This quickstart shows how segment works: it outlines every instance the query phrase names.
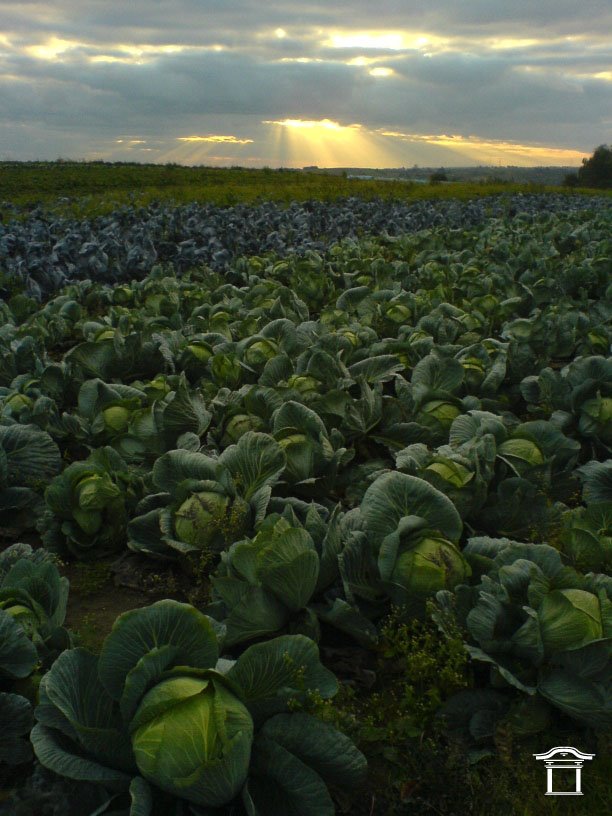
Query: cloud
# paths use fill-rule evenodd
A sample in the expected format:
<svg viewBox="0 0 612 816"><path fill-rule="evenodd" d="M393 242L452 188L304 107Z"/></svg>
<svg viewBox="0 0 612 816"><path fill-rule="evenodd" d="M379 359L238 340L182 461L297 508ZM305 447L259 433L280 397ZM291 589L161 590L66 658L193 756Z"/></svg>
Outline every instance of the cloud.
<svg viewBox="0 0 612 816"><path fill-rule="evenodd" d="M128 4L101 3L96 0L56 0L52 5L31 0L3 1L3 34L0 38L0 157L51 158L68 153L77 157L157 157L180 154L220 161L256 162L301 161L271 137L290 130L264 123L289 121L337 122L340 128L359 122L362 138L346 133L346 146L372 147L373 155L410 165L409 148L422 164L425 149L436 159L443 148L465 160L456 143L445 145L429 138L401 142L404 154L380 135L382 131L424 135L452 133L470 141L466 147L523 144L526 162L547 148L550 160L589 151L609 137L612 105L609 38L612 16L609 0L591 0L587 7L563 0L518 0L433 1L424 8L409 8L404 0L381 0L375 7L369 2L272 2L257 5L253 0L177 0L167 3L133 0ZM294 127L291 138L298 145Z"/></svg>
<svg viewBox="0 0 612 816"><path fill-rule="evenodd" d="M452 0L433 0L425 6L421 4L408 4L403 0L380 0L374 8L370 0L338 0L332 4L325 0L311 0L307 3L269 1L264 4L241 0L223 3L218 0L175 0L171 3L146 0L132 0L128 3L102 3L97 0L55 0L52 4L28 0L3 0L3 29L30 37L49 34L99 42L138 42L157 43L178 42L197 46L216 40L242 44L267 32L275 39L277 29L284 29L289 39L296 33L301 41L308 32L345 31L422 31L450 37L466 36L480 39L487 34L500 38L520 38L580 34L606 39L612 11L608 0L589 0L588 4L578 4L571 0L511 0L472 0L462 3Z"/></svg>
<svg viewBox="0 0 612 816"><path fill-rule="evenodd" d="M244 145L253 143L253 139L245 138L241 138L231 135L208 135L206 136L197 136L177 137L177 141L189 143L208 143L223 144Z"/></svg>

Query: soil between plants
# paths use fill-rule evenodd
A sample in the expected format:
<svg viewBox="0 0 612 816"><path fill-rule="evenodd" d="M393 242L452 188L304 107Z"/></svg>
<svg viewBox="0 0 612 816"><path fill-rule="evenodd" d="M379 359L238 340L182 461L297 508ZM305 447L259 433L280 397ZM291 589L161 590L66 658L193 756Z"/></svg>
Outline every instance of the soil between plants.
<svg viewBox="0 0 612 816"><path fill-rule="evenodd" d="M65 626L77 634L79 645L98 653L104 640L110 632L117 617L127 611L149 605L164 598L186 601L185 592L179 588L174 572L169 568L161 570L148 564L130 563L129 558L113 558L95 562L91 564L76 562L62 564L58 569L70 582L70 589Z"/></svg>

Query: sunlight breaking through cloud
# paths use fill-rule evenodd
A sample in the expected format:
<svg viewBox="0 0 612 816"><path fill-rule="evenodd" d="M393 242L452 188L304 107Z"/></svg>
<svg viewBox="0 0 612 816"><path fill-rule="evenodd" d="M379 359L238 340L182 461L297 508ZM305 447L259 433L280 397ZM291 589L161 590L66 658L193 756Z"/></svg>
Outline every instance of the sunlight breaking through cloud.
<svg viewBox="0 0 612 816"><path fill-rule="evenodd" d="M394 75L395 71L389 68L380 66L382 67L375 67L369 71L369 75L373 77L379 77L386 78Z"/></svg>
<svg viewBox="0 0 612 816"><path fill-rule="evenodd" d="M45 42L23 46L21 50L28 56L41 61L53 61L85 57L89 63L113 63L140 64L165 56L179 55L188 52L219 52L224 50L225 46L216 43L196 46L187 44L171 43L150 44L144 43L128 43L122 42L103 44L85 41L54 37L48 38ZM10 41L6 37L1 40L9 47Z"/></svg>
<svg viewBox="0 0 612 816"><path fill-rule="evenodd" d="M402 30L398 31L352 31L348 30L334 32L323 42L323 46L339 49L346 49L383 50L398 51L419 49L444 46L449 40L445 37L438 36L428 32Z"/></svg>
<svg viewBox="0 0 612 816"><path fill-rule="evenodd" d="M86 47L85 43L55 37L51 37L43 44L30 45L23 48L24 53L37 59L49 61L56 59L69 51Z"/></svg>
<svg viewBox="0 0 612 816"><path fill-rule="evenodd" d="M208 135L204 136L198 135L193 136L177 137L177 141L191 143L218 143L237 144L241 145L252 144L254 140L249 138L241 138L231 135Z"/></svg>
<svg viewBox="0 0 612 816"><path fill-rule="evenodd" d="M376 133L365 128L359 123L344 125L331 119L313 120L288 118L281 120L265 120L261 124L274 126L276 130L274 157L283 166L297 166L316 164L323 167L353 166L383 166L393 160L391 154L385 150L384 140Z"/></svg>
<svg viewBox="0 0 612 816"><path fill-rule="evenodd" d="M2 0L3 24L0 36L0 93L3 99L2 144L6 156L53 159L59 155L121 157L131 148L131 159L143 145L114 142L115 133L146 133L150 144L176 160L236 162L291 165L432 166L491 162L576 164L609 136L612 99L609 41L612 7L606 0L598 0L599 14L586 16L578 6L556 0L513 4L491 3L485 16L478 5L447 0L417 9L397 2L376 6L362 2L257 5L251 0L233 4L206 0L148 4L139 0L113 7L95 0L59 0L49 3ZM404 139L382 133L408 133ZM448 132L465 136L440 138Z"/></svg>
<svg viewBox="0 0 612 816"><path fill-rule="evenodd" d="M416 134L380 129L376 132L385 137L409 143L425 143L429 145L449 148L465 157L466 164L475 161L482 163L536 166L546 164L575 164L588 157L588 154L577 150L552 147L541 145L513 143L508 141L484 139L476 136L467 136L452 134Z"/></svg>
<svg viewBox="0 0 612 816"><path fill-rule="evenodd" d="M352 129L362 127L359 125L354 125L344 126L335 121L327 119L317 120L288 119L281 120L264 120L262 124L275 125L287 128L308 129L313 129L332 130L336 131Z"/></svg>

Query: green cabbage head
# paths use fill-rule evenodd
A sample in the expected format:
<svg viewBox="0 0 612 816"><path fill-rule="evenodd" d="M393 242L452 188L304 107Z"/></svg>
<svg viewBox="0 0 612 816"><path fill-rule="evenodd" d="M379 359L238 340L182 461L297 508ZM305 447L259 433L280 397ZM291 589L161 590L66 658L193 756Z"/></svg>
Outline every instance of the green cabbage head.
<svg viewBox="0 0 612 816"><path fill-rule="evenodd" d="M247 364L254 367L263 366L270 359L278 353L278 347L275 342L267 338L260 338L249 345L246 349L244 355L244 359Z"/></svg>
<svg viewBox="0 0 612 816"><path fill-rule="evenodd" d="M149 691L142 700L131 724L132 744L137 765L143 777L167 792L205 807L221 806L234 799L245 782L249 766L254 727L250 714L244 705L227 687L220 676L211 672L205 677L179 676L160 682Z"/></svg>
<svg viewBox="0 0 612 816"><path fill-rule="evenodd" d="M212 355L211 351L207 344L202 344L192 343L187 346L188 350L194 358L201 362L206 362Z"/></svg>
<svg viewBox="0 0 612 816"><path fill-rule="evenodd" d="M301 433L292 433L278 440L279 445L283 450L287 458L286 473L296 482L302 481L312 477L315 472L317 451L315 442L307 434Z"/></svg>
<svg viewBox="0 0 612 816"><path fill-rule="evenodd" d="M208 344L203 342L192 342L186 347L181 356L180 361L180 365L187 375L193 378L201 377L206 372L208 360L212 357L212 351Z"/></svg>
<svg viewBox="0 0 612 816"><path fill-rule="evenodd" d="M581 647L604 636L601 605L600 599L593 593L580 589L571 588L552 591L545 596L538 610L542 638L546 651L550 653Z"/></svg>
<svg viewBox="0 0 612 816"><path fill-rule="evenodd" d="M482 360L481 360L476 357L467 357L461 360L461 364L464 370L464 379L469 389L478 389L485 377L485 366Z"/></svg>
<svg viewBox="0 0 612 816"><path fill-rule="evenodd" d="M14 393L4 402L5 409L8 409L11 414L16 414L25 409L31 409L34 403L32 399L26 395L19 393Z"/></svg>
<svg viewBox="0 0 612 816"><path fill-rule="evenodd" d="M130 418L130 411L126 408L122 406L111 406L102 411L105 426L109 431L117 433L122 433L127 430Z"/></svg>
<svg viewBox="0 0 612 816"><path fill-rule="evenodd" d="M36 632L40 624L40 620L32 609L27 606L9 602L0 602L0 609L4 609L23 629L27 637L31 639Z"/></svg>
<svg viewBox="0 0 612 816"><path fill-rule="evenodd" d="M409 595L415 598L425 598L442 589L451 589L466 580L472 571L456 546L446 539L430 535L422 538L416 545L398 555L391 577L392 581L406 589Z"/></svg>
<svg viewBox="0 0 612 816"><path fill-rule="evenodd" d="M174 522L175 530L180 540L197 547L213 546L217 543L222 543L221 529L230 503L230 498L212 491L204 491L193 494L182 503L176 512ZM221 535L221 542L217 541Z"/></svg>
<svg viewBox="0 0 612 816"><path fill-rule="evenodd" d="M261 418L252 414L236 414L227 422L222 440L223 445L235 444L243 435L249 431L259 431L263 429L265 424Z"/></svg>
<svg viewBox="0 0 612 816"><path fill-rule="evenodd" d="M511 461L516 462L530 466L538 466L543 464L545 460L542 451L535 443L528 439L520 438L514 438L505 441L498 447L498 453Z"/></svg>
<svg viewBox="0 0 612 816"><path fill-rule="evenodd" d="M361 345L361 341L359 337L355 332L348 329L342 329L338 331L338 334L348 339L352 346L356 348Z"/></svg>
<svg viewBox="0 0 612 816"><path fill-rule="evenodd" d="M581 407L582 415L580 421L580 430L588 436L598 436L606 445L612 445L612 396L605 397L599 396L588 400Z"/></svg>
<svg viewBox="0 0 612 816"><path fill-rule="evenodd" d="M461 413L461 409L456 405L450 402L443 400L431 400L422 406L421 412L426 415L436 420L445 428L450 428L453 421Z"/></svg>
<svg viewBox="0 0 612 816"><path fill-rule="evenodd" d="M458 462L449 461L435 461L426 467L425 470L436 474L446 482L455 487L461 488L474 479L474 473Z"/></svg>
<svg viewBox="0 0 612 816"><path fill-rule="evenodd" d="M396 303L391 305L386 309L385 316L394 323L400 324L404 323L409 324L411 317L410 309L406 305Z"/></svg>
<svg viewBox="0 0 612 816"><path fill-rule="evenodd" d="M320 392L321 382L313 377L308 375L291 375L287 381L287 386L300 392L304 397L317 396Z"/></svg>

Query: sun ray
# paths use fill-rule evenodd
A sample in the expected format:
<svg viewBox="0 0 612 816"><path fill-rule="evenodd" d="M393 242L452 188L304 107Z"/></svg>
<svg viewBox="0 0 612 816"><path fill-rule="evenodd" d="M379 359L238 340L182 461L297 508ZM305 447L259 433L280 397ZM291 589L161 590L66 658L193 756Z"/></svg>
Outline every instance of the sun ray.
<svg viewBox="0 0 612 816"><path fill-rule="evenodd" d="M275 128L275 149L282 152L282 163L286 166L295 166L316 165L322 167L372 166L383 167L397 162L397 155L381 135L365 128L359 123L345 125L330 119L313 120L305 119L288 118L279 120L266 120L262 123ZM276 162L281 162L281 153L274 156Z"/></svg>
<svg viewBox="0 0 612 816"><path fill-rule="evenodd" d="M553 165L554 164L569 165L578 163L589 155L577 150L548 146L540 144L524 144L503 140L487 139L476 136L465 136L457 134L417 134L379 129L381 136L409 144L434 146L453 151L453 154L465 164L479 163L484 164L499 164L523 166Z"/></svg>

